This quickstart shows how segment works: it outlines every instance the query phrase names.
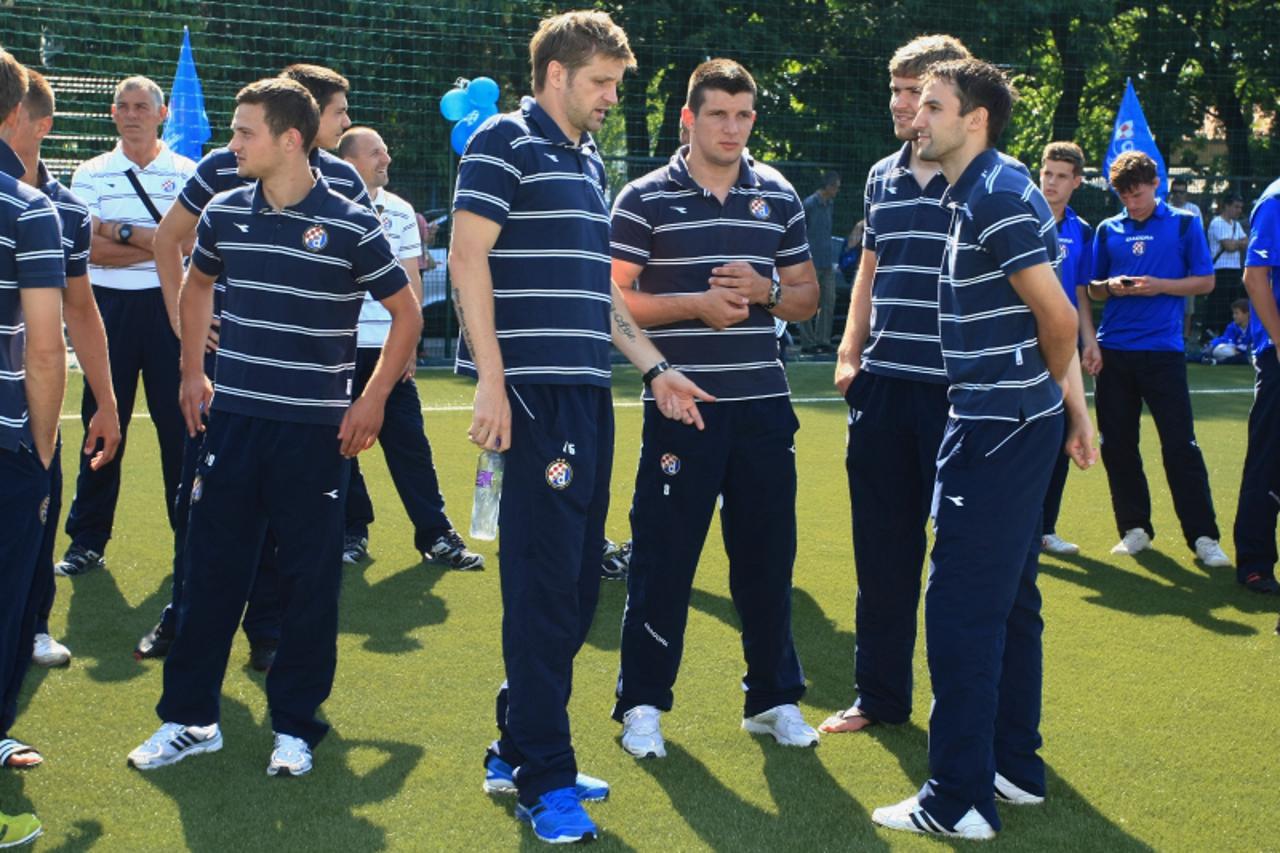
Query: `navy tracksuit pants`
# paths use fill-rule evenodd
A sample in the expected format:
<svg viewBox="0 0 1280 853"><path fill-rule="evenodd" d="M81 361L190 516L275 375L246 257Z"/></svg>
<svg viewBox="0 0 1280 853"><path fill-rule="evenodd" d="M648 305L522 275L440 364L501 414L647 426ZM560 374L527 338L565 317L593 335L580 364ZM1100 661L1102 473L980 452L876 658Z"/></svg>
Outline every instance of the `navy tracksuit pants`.
<svg viewBox="0 0 1280 853"><path fill-rule="evenodd" d="M1019 424L992 420L950 420L939 454L934 501L935 538L925 602L926 640L933 696L929 736L930 779L919 792L919 805L946 827L953 827L972 806L996 829L1000 828L992 790L996 771L1030 794L1045 794L1045 769L1037 752L1042 743L1039 731L1042 680L1041 599L1036 584L1040 547L1042 506L1055 455L1061 453L1065 420L1058 414Z"/></svg>
<svg viewBox="0 0 1280 853"><path fill-rule="evenodd" d="M252 644L278 642L280 635L281 612L277 558L277 546L274 534L268 528L257 563L242 624L245 635ZM193 438L187 435L184 445L182 470L175 510L175 536L171 603L166 606L161 619L175 630L185 588L186 565L185 556L193 482L197 474L204 441L204 433Z"/></svg>
<svg viewBox="0 0 1280 853"><path fill-rule="evenodd" d="M180 345L172 332L159 287L133 292L94 286L94 295L105 326L109 347L110 372L118 404L122 439L115 459L95 472L89 466L90 457L80 454L76 493L66 521L66 532L74 544L102 553L111 535L121 481L121 466L125 457L128 432L141 373L145 388L148 412L157 432L165 494L165 508L173 527L175 499L181 468L185 427L178 403ZM81 420L86 428L98 405L86 381L83 394Z"/></svg>
<svg viewBox="0 0 1280 853"><path fill-rule="evenodd" d="M630 708L645 704L670 711L682 652L693 580L719 494L723 496L721 520L733 602L741 620L743 650L746 663L744 717L798 701L805 692L804 676L793 641L791 626L791 586L796 547L796 477L794 437L799 425L787 396L701 405L705 431L664 417L651 400L644 403L643 440L631 513L633 547L621 641L621 663L613 715L619 722Z"/></svg>
<svg viewBox="0 0 1280 853"><path fill-rule="evenodd" d="M383 424L378 437L392 480L415 529L415 549L424 553L452 526L444 513L444 503L433 462L431 449L426 433L416 381L409 380L396 383L386 401ZM358 462L353 462L346 511L346 534L367 538L369 526L374 521L374 510ZM353 399L358 398L368 383L381 353L381 349L365 347L357 349Z"/></svg>
<svg viewBox="0 0 1280 853"><path fill-rule="evenodd" d="M1126 351L1102 348L1103 368L1095 381L1095 400L1101 443L1101 455L1110 488L1117 529L1121 536L1129 529L1141 528L1154 538L1150 495L1139 448L1139 435L1143 402L1147 405L1159 433L1163 463L1173 501L1187 545L1192 548L1200 535L1219 540L1207 470L1195 437L1184 355L1180 352Z"/></svg>
<svg viewBox="0 0 1280 853"><path fill-rule="evenodd" d="M520 801L531 805L546 791L574 786L577 772L567 709L572 687L573 662L590 629L599 595L600 563L609 498L614 434L611 391L606 387L582 385L527 385L507 386L512 413L512 445L504 454L504 477L500 508L500 577L503 608L502 643L506 678L496 702L500 757L514 767Z"/></svg>
<svg viewBox="0 0 1280 853"><path fill-rule="evenodd" d="M1056 534L1056 523L1060 514L1061 503L1070 466L1071 460L1065 453L1060 453L1054 462L1044 503L1043 512L1042 535Z"/></svg>
<svg viewBox="0 0 1280 853"><path fill-rule="evenodd" d="M63 479L61 467L61 433L59 432L54 456L49 470L50 480L49 503L33 582L38 602L32 634L49 633L49 620L56 595L56 581L53 569L54 562L53 557L58 522L61 510Z"/></svg>
<svg viewBox="0 0 1280 853"><path fill-rule="evenodd" d="M934 484L938 451L947 422L947 385L882 376L861 370L845 392L850 409L846 463L852 513L852 534L857 580L855 668L856 706L868 717L888 724L908 721L912 706L912 666L923 568L927 546L926 530Z"/></svg>
<svg viewBox="0 0 1280 853"><path fill-rule="evenodd" d="M1275 349L1268 349L1256 358L1255 396L1248 423L1248 441L1234 529L1237 571L1237 579L1242 582L1255 573L1268 578L1274 578L1277 559L1276 533L1277 513L1280 509L1280 366Z"/></svg>
<svg viewBox="0 0 1280 853"><path fill-rule="evenodd" d="M282 620L280 644L266 683L273 730L301 738L314 747L329 729L315 714L330 692L336 667L339 589L341 573L343 505L350 463L338 453L337 426L282 422L216 410L211 415L191 495L184 588L178 616L178 633L164 664L164 690L156 711L163 721L205 726L219 720L220 692L232 640L250 591L268 529L276 535Z"/></svg>
<svg viewBox="0 0 1280 853"><path fill-rule="evenodd" d="M18 698L24 677L31 662L34 629L43 588L35 582L39 554L48 515L51 477L33 450L20 446L15 449L0 449L0 517L5 520L0 530L0 636L0 739L7 738L17 715Z"/></svg>

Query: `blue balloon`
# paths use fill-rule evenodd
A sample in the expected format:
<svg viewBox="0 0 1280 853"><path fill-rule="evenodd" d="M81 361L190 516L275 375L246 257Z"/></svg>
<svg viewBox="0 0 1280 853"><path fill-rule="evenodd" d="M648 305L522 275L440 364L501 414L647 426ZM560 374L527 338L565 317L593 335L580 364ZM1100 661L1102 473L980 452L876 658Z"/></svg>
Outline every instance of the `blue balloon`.
<svg viewBox="0 0 1280 853"><path fill-rule="evenodd" d="M445 119L452 121L460 121L471 109L467 91L459 88L455 88L446 93L440 100L440 110Z"/></svg>
<svg viewBox="0 0 1280 853"><path fill-rule="evenodd" d="M469 102L473 107L478 108L490 107L495 109L499 94L499 86L492 78L482 76L471 80L466 90Z"/></svg>
<svg viewBox="0 0 1280 853"><path fill-rule="evenodd" d="M460 156L464 153L467 143L483 121L478 111L472 111L456 123L451 133L450 140L453 151Z"/></svg>
<svg viewBox="0 0 1280 853"><path fill-rule="evenodd" d="M497 114L497 110L496 105L491 104L477 107L472 111L479 115L479 123L494 115Z"/></svg>

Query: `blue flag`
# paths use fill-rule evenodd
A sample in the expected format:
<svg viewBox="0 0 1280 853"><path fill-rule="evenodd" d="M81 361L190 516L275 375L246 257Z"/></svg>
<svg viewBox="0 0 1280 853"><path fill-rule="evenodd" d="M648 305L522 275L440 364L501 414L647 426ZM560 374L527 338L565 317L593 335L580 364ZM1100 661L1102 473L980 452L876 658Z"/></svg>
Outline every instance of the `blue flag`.
<svg viewBox="0 0 1280 853"><path fill-rule="evenodd" d="M202 147L212 136L203 96L192 53L188 28L184 27L183 40L169 101L169 115L164 128L163 140L173 151L198 161L203 153Z"/></svg>
<svg viewBox="0 0 1280 853"><path fill-rule="evenodd" d="M1135 91L1130 80L1126 80L1126 88L1115 121L1113 133L1103 164L1103 177L1109 176L1112 162L1122 153L1133 150L1144 152L1155 161L1160 182L1157 191L1157 197L1163 199L1167 193L1168 176L1166 166L1153 137Z"/></svg>

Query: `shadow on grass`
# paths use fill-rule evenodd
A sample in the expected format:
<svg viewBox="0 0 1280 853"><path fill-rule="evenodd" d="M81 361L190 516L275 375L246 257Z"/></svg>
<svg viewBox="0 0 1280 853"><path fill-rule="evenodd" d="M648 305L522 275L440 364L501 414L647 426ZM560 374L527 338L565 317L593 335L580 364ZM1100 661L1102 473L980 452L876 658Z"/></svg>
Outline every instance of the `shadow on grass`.
<svg viewBox="0 0 1280 853"><path fill-rule="evenodd" d="M305 837L309 849L382 850L390 844L386 830L356 813L361 807L389 800L398 794L426 751L420 745L384 740L346 740L334 731L316 748L314 769L305 779L269 778L264 771L271 747L270 727L257 724L243 704L222 699L222 724L226 745L219 753L197 757L174 766L146 772L142 777L177 804L185 835L182 842L174 844L199 853L222 853L239 845L256 850L294 850Z"/></svg>
<svg viewBox="0 0 1280 853"><path fill-rule="evenodd" d="M107 683L125 682L143 675L147 668L131 655L140 637L156 624L164 607L171 601L171 585L168 577L141 603L135 607L128 604L120 590L113 575L108 571L95 571L72 580L59 578L59 596L70 595L66 632L62 640L75 654L72 666L82 668L92 681Z"/></svg>
<svg viewBox="0 0 1280 853"><path fill-rule="evenodd" d="M1216 615L1211 611L1228 606L1247 614L1274 611L1274 599L1249 592L1235 583L1232 569L1216 577L1188 568L1161 552L1149 550L1135 556L1135 567L1121 567L1083 556L1042 557L1039 573L1094 590L1096 594L1085 599L1102 607L1139 616L1179 615L1204 630L1231 636L1253 635L1258 632L1253 626Z"/></svg>
<svg viewBox="0 0 1280 853"><path fill-rule="evenodd" d="M1062 777L1048 767L1046 803L1040 806L999 806L1002 824L1001 838L1016 842L1025 850L1063 849L1121 851L1154 851L1154 847L1134 837L1103 814Z"/></svg>
<svg viewBox="0 0 1280 853"><path fill-rule="evenodd" d="M410 634L422 627L441 624L448 618L448 609L443 599L432 591L447 569L426 565L419 561L370 585L366 575L373 564L344 567L339 633L365 635L364 650L381 654L396 654L421 649L422 643Z"/></svg>
<svg viewBox="0 0 1280 853"><path fill-rule="evenodd" d="M585 643L602 651L619 651L623 616L627 597L626 582L614 580L602 580L597 608L591 629Z"/></svg>
<svg viewBox="0 0 1280 853"><path fill-rule="evenodd" d="M814 750L787 749L759 738L758 743L764 758L764 775L777 813L748 802L725 785L711 770L676 743L667 743L667 757L660 761L638 762L664 790L674 810L707 846L716 850L748 849L761 850L823 849L832 839L839 839L840 847L862 851L887 850L889 845L875 836L868 813L830 776Z"/></svg>

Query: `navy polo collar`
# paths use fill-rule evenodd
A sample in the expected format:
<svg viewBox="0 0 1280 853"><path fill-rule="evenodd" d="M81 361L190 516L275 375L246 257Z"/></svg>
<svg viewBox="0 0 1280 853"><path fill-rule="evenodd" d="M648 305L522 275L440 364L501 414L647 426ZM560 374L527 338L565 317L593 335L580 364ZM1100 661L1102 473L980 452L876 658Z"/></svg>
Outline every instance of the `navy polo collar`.
<svg viewBox="0 0 1280 853"><path fill-rule="evenodd" d="M683 145L671 157L668 167L668 174L671 180L684 188L699 191L704 190L690 174L687 159L687 155L690 149L688 145ZM754 168L754 160L746 150L740 157L738 178L735 185L741 187L752 189L760 186L761 182Z"/></svg>
<svg viewBox="0 0 1280 853"><path fill-rule="evenodd" d="M55 188L60 185L57 179L52 176L42 158L37 164L37 185L42 188L46 195L51 195Z"/></svg>
<svg viewBox="0 0 1280 853"><path fill-rule="evenodd" d="M589 154L595 151L596 147L594 140L589 132L583 132L576 143L570 141L558 124L532 96L524 96L521 101L521 113L527 123L552 144L564 147L578 148Z"/></svg>
<svg viewBox="0 0 1280 853"><path fill-rule="evenodd" d="M979 181L984 179L994 168L1002 166L999 153L995 148L988 148L976 156L966 168L958 180L949 188L947 196L948 200L953 201L967 197Z"/></svg>
<svg viewBox="0 0 1280 853"><path fill-rule="evenodd" d="M0 172L3 172L20 181L26 172L26 167L18 156L8 144L0 139Z"/></svg>
<svg viewBox="0 0 1280 853"><path fill-rule="evenodd" d="M315 180L315 184L308 194L300 201L283 209L294 211L308 215L314 215L319 213L330 192L329 186L319 171L313 168L312 173ZM269 213L276 212L270 203L266 200L261 179L253 183L252 200L252 210L256 212Z"/></svg>

